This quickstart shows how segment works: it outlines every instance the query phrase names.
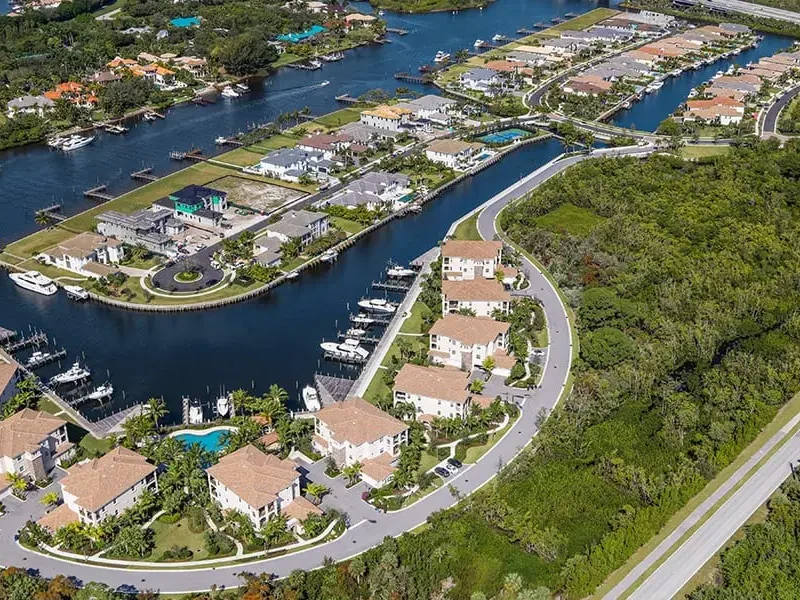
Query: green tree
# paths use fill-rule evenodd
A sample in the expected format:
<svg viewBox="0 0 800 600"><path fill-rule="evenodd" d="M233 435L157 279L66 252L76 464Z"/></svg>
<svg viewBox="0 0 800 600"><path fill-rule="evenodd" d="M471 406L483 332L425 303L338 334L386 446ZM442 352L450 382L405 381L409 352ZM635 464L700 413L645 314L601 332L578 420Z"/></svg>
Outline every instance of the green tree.
<svg viewBox="0 0 800 600"><path fill-rule="evenodd" d="M255 74L265 69L277 59L277 52L274 47L267 44L265 39L259 38L256 34L246 33L227 40L219 53L218 58L228 73L238 76L250 75Z"/></svg>

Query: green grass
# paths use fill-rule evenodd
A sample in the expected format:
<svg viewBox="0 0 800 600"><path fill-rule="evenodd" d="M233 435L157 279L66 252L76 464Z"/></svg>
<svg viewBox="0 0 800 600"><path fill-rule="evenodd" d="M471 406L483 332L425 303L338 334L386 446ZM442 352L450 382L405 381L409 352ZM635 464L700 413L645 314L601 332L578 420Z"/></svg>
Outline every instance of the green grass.
<svg viewBox="0 0 800 600"><path fill-rule="evenodd" d="M120 8L125 5L125 0L116 0L116 1L101 8L91 13L93 17L101 16Z"/></svg>
<svg viewBox="0 0 800 600"><path fill-rule="evenodd" d="M482 240L477 227L478 218L480 213L478 212L460 223L457 226L453 234L453 238L457 240L478 241Z"/></svg>
<svg viewBox="0 0 800 600"><path fill-rule="evenodd" d="M336 128L352 122L358 121L360 118L360 109L354 108L346 108L321 116L313 121L328 128Z"/></svg>
<svg viewBox="0 0 800 600"><path fill-rule="evenodd" d="M420 301L418 301L413 304L409 315L400 327L400 332L414 334L427 333L424 329L423 318L425 315L430 313L430 310L425 304Z"/></svg>
<svg viewBox="0 0 800 600"><path fill-rule="evenodd" d="M718 145L700 145L696 146L684 146L679 151L679 156L685 159L694 159L710 157L721 156L728 153L730 149L728 146Z"/></svg>
<svg viewBox="0 0 800 600"><path fill-rule="evenodd" d="M151 554L150 560L159 560L162 554L174 546L187 546L194 554L192 560L201 560L209 557L208 553L205 548L204 537L204 532L196 533L192 532L189 528L187 519L185 518L173 524L167 524L157 520L150 526L155 535L154 538L155 546Z"/></svg>
<svg viewBox="0 0 800 600"><path fill-rule="evenodd" d="M540 227L556 233L566 233L578 237L586 237L591 233L592 229L602 222L604 219L587 209L576 206L570 203L566 203L561 205L556 209L536 219L536 224Z"/></svg>
<svg viewBox="0 0 800 600"><path fill-rule="evenodd" d="M489 435L487 443L479 446L472 446L467 448L465 458L463 462L467 464L471 464L477 462L509 429L513 426L513 422L509 422L503 429Z"/></svg>
<svg viewBox="0 0 800 600"><path fill-rule="evenodd" d="M383 367L390 364L392 358L399 355L399 340L403 339L411 343L412 352L422 348L426 353L429 346L428 336L410 337L412 336L399 336L394 339L392 344L388 350L382 363Z"/></svg>
<svg viewBox="0 0 800 600"><path fill-rule="evenodd" d="M84 448L87 452L101 454L105 454L111 450L114 446L114 439L109 437L98 439L87 433L87 434L82 437L79 443L80 447Z"/></svg>
<svg viewBox="0 0 800 600"><path fill-rule="evenodd" d="M582 30L596 24L601 21L610 18L620 12L609 8L597 8L546 30L543 33L571 30Z"/></svg>
<svg viewBox="0 0 800 600"><path fill-rule="evenodd" d="M296 145L299 138L283 134L277 134L245 148L242 148L254 152L260 152L265 154L271 151L283 148L292 147Z"/></svg>
<svg viewBox="0 0 800 600"><path fill-rule="evenodd" d="M37 409L48 413L54 415L62 412L62 409L54 402L48 398L42 396L37 403Z"/></svg>
<svg viewBox="0 0 800 600"><path fill-rule="evenodd" d="M155 266L160 265L164 261L163 257L153 254L148 258L143 260L139 260L131 259L122 264L123 266L141 269L148 270Z"/></svg>
<svg viewBox="0 0 800 600"><path fill-rule="evenodd" d="M289 52L285 52L279 56L279 58L272 65L273 67L278 68L297 61L302 59L302 57L296 54Z"/></svg>
<svg viewBox="0 0 800 600"><path fill-rule="evenodd" d="M257 164L264 153L251 147L241 147L225 153L216 157L215 160L233 164L243 167L251 166Z"/></svg>
<svg viewBox="0 0 800 600"><path fill-rule="evenodd" d="M357 234L366 227L357 222L339 217L332 216L329 220L334 226L350 235Z"/></svg>
<svg viewBox="0 0 800 600"><path fill-rule="evenodd" d="M438 464L440 461L437 456L426 451L423 451L421 458L419 472L423 473L428 471Z"/></svg>
<svg viewBox="0 0 800 600"><path fill-rule="evenodd" d="M369 402L375 404L380 398L392 395L392 391L383 380L384 370L378 369L362 397Z"/></svg>

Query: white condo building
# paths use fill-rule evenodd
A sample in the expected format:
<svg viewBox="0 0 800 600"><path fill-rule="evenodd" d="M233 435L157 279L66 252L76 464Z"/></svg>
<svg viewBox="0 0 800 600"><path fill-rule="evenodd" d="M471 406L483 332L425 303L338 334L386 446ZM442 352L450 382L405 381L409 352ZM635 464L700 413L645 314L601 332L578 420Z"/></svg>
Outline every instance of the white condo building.
<svg viewBox="0 0 800 600"><path fill-rule="evenodd" d="M443 244L441 251L442 257L442 278L448 280L471 280L479 278L494 279L496 273L501 266L501 256L503 245L501 241L471 241L449 240Z"/></svg>
<svg viewBox="0 0 800 600"><path fill-rule="evenodd" d="M446 280L442 281L443 314L454 313L464 310L474 312L474 316L483 317L491 317L495 310L506 312L510 311L511 295L502 284L493 279L475 279L471 280L456 281Z"/></svg>
<svg viewBox="0 0 800 600"><path fill-rule="evenodd" d="M494 357L497 351L506 349L510 324L483 317L474 317L456 314L447 314L433 325L430 331L430 346L429 355L433 363L465 370L480 368L487 357Z"/></svg>

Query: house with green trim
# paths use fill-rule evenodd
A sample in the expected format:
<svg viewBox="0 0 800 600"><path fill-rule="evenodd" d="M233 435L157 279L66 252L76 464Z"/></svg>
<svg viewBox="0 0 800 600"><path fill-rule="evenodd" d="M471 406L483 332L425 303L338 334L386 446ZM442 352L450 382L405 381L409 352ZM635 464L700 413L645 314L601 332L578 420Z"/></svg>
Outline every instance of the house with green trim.
<svg viewBox="0 0 800 600"><path fill-rule="evenodd" d="M154 203L158 206L170 210L177 219L196 225L210 227L216 227L221 224L223 213L228 207L227 193L204 186L192 184L174 192Z"/></svg>

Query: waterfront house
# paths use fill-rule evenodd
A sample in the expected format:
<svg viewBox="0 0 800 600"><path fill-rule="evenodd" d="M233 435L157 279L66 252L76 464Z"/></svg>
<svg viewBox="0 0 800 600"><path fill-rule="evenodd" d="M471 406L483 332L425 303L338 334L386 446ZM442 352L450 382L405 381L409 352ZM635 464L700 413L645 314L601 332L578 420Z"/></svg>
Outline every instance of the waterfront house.
<svg viewBox="0 0 800 600"><path fill-rule="evenodd" d="M560 32L562 39L574 40L591 43L598 42L610 43L627 41L633 37L633 33L629 31L620 31L599 26L595 26L583 31L574 31L568 30Z"/></svg>
<svg viewBox="0 0 800 600"><path fill-rule="evenodd" d="M570 79L564 84L562 88L565 93L581 96L592 96L607 93L613 88L613 83L604 79L598 75L580 75Z"/></svg>
<svg viewBox="0 0 800 600"><path fill-rule="evenodd" d="M415 118L424 120L436 116L449 114L457 107L458 103L454 100L440 96L429 94L419 98L413 99L406 103L413 112Z"/></svg>
<svg viewBox="0 0 800 600"><path fill-rule="evenodd" d="M720 77L713 81L713 87L727 89L732 89L751 94L757 93L761 87L761 83L751 83L746 80L741 78L742 76L753 75L752 73L744 74L740 75L734 76L726 76Z"/></svg>
<svg viewBox="0 0 800 600"><path fill-rule="evenodd" d="M473 142L466 142L455 139L441 139L430 143L426 148L425 153L427 158L432 161L443 165L449 168L459 170L466 170L473 166L475 156L486 147L482 144Z"/></svg>
<svg viewBox="0 0 800 600"><path fill-rule="evenodd" d="M296 147L301 150L309 152L321 152L326 160L331 160L338 154L346 150L353 143L353 137L348 135L340 134L312 134L298 141Z"/></svg>
<svg viewBox="0 0 800 600"><path fill-rule="evenodd" d="M326 158L322 151L297 148L284 148L273 151L260 159L258 169L263 175L287 181L298 182L303 175L307 175L315 179L327 179L337 165Z"/></svg>
<svg viewBox="0 0 800 600"><path fill-rule="evenodd" d="M359 206L364 206L369 210L378 210L392 207L411 192L409 176L399 173L391 173L380 171L373 171L350 183L343 191L320 202L319 206L344 206L350 208L355 208Z"/></svg>
<svg viewBox="0 0 800 600"><path fill-rule="evenodd" d="M413 404L418 419L424 415L448 418L465 418L468 413L470 396L469 387L470 373L453 368L429 366L425 367L407 363L401 368L396 377L393 389L393 402L396 404L401 402Z"/></svg>
<svg viewBox="0 0 800 600"><path fill-rule="evenodd" d="M28 408L24 408L0 422L0 474L15 474L20 475L32 482L46 479L50 472L62 461L72 456L75 446L68 440L67 421L47 413ZM2 372L8 388L16 368L4 362Z"/></svg>
<svg viewBox="0 0 800 600"><path fill-rule="evenodd" d="M263 236L255 240L254 245L254 259L260 264L266 267L279 266L282 258L282 254L280 249L282 242L276 237Z"/></svg>
<svg viewBox="0 0 800 600"><path fill-rule="evenodd" d="M0 409L16 393L17 389L16 385L18 372L17 364L12 361L8 360L2 355L0 355Z"/></svg>
<svg viewBox="0 0 800 600"><path fill-rule="evenodd" d="M499 73L504 73L509 75L522 76L532 76L532 70L522 65L518 62L505 60L490 60L485 63L485 67Z"/></svg>
<svg viewBox="0 0 800 600"><path fill-rule="evenodd" d="M475 316L484 317L491 317L495 311L508 312L511 304L511 295L500 283L493 279L475 279L461 281L443 280L442 285L442 314L456 313L464 310L473 312Z"/></svg>
<svg viewBox="0 0 800 600"><path fill-rule="evenodd" d="M626 32L636 35L647 36L656 36L664 33L664 28L654 24L640 22L627 17L627 14L622 14L600 22L603 28Z"/></svg>
<svg viewBox="0 0 800 600"><path fill-rule="evenodd" d="M493 356L498 349L506 349L510 324L489 318L452 314L446 314L434 323L430 331L430 345L429 356L433 363L465 370L480 368L486 358Z"/></svg>
<svg viewBox="0 0 800 600"><path fill-rule="evenodd" d="M734 23L720 23L719 26L720 29L739 35L746 35L751 33L751 30L748 26Z"/></svg>
<svg viewBox="0 0 800 600"><path fill-rule="evenodd" d="M360 462L362 479L371 487L380 487L390 481L394 470L392 462L399 457L401 447L408 442L408 426L404 423L359 397L352 397L346 400L329 405L314 414L315 422L315 432L311 443L316 451L325 456L330 456L340 468Z"/></svg>
<svg viewBox="0 0 800 600"><path fill-rule="evenodd" d="M550 54L555 54L570 57L578 53L581 49L586 47L585 45L577 40L562 38L554 38L550 39L546 39L541 42L542 46L541 47Z"/></svg>
<svg viewBox="0 0 800 600"><path fill-rule="evenodd" d="M782 74L771 70L760 68L757 66L753 66L743 71L757 76L765 82L769 83L773 83L777 81Z"/></svg>
<svg viewBox="0 0 800 600"><path fill-rule="evenodd" d="M365 125L377 129L398 132L402 131L409 123L409 117L413 114L411 110L399 106L379 105L379 106L361 111L360 116L360 122Z"/></svg>
<svg viewBox="0 0 800 600"><path fill-rule="evenodd" d="M348 28L352 28L361 26L363 27L367 27L377 20L375 16L358 13L352 13L345 16L344 20Z"/></svg>
<svg viewBox="0 0 800 600"><path fill-rule="evenodd" d="M263 452L251 444L221 458L217 464L206 469L211 499L223 512L232 510L244 513L256 529L260 529L272 518L284 513L289 527L302 528L301 522L310 514L322 514L321 510L301 496L300 483L300 474L295 463Z"/></svg>
<svg viewBox="0 0 800 600"><path fill-rule="evenodd" d="M490 96L494 95L494 88L500 85L500 80L497 72L486 68L474 68L461 74L459 78L459 82L461 86L468 90L477 91Z"/></svg>
<svg viewBox="0 0 800 600"><path fill-rule="evenodd" d="M91 232L83 232L41 253L37 258L56 267L89 277L95 277L104 270L95 268L101 265L117 264L124 259L125 251L121 241Z"/></svg>
<svg viewBox="0 0 800 600"><path fill-rule="evenodd" d="M689 122L698 120L726 125L740 123L744 115L735 108L724 106L714 105L716 106L708 106L692 108L683 113L683 120Z"/></svg>
<svg viewBox="0 0 800 600"><path fill-rule="evenodd" d="M716 98L723 97L731 98L740 102L744 101L749 94L743 91L727 88L723 88L713 87L713 83L711 87L706 88L703 92L704 95Z"/></svg>
<svg viewBox="0 0 800 600"><path fill-rule="evenodd" d="M207 75L207 59L194 56L180 56L171 60L171 62L175 67L189 72L194 77L201 78Z"/></svg>
<svg viewBox="0 0 800 600"><path fill-rule="evenodd" d="M152 207L170 211L175 218L197 226L206 227L216 227L221 224L224 210L228 208L227 196L226 192L203 186L193 184L171 193L167 197L156 201Z"/></svg>
<svg viewBox="0 0 800 600"><path fill-rule="evenodd" d="M129 214L111 210L102 213L96 217L99 222L96 230L102 235L108 236L134 246L141 245L153 252L161 254L171 254L174 244L170 236L179 233L185 228L185 224L173 216L174 212L154 205L149 209L142 209Z"/></svg>
<svg viewBox="0 0 800 600"><path fill-rule="evenodd" d="M483 241L447 240L442 246L441 252L442 256L442 275L443 279L460 281L465 280L472 280L481 278L494 279L497 271L501 266L501 260L503 244L499 241Z"/></svg>
<svg viewBox="0 0 800 600"><path fill-rule="evenodd" d="M656 58L652 55L642 51L638 50L631 50L624 53L621 56L625 57L631 61L634 61L644 65L649 68L656 64Z"/></svg>
<svg viewBox="0 0 800 600"><path fill-rule="evenodd" d="M43 118L48 112L54 108L54 101L42 95L32 96L34 95L25 95L8 101L6 114L9 118L13 118L18 115L27 114L33 114Z"/></svg>
<svg viewBox="0 0 800 600"><path fill-rule="evenodd" d="M329 217L324 213L302 210L291 210L284 214L277 223L269 224L266 228L267 236L278 239L282 243L294 239L299 239L303 248L315 240L327 234L329 227Z"/></svg>
<svg viewBox="0 0 800 600"><path fill-rule="evenodd" d="M97 525L109 517L117 517L135 504L145 492L158 493L156 467L147 461L145 457L124 447L116 447L102 457L83 461L67 469L67 474L60 482L64 503L39 521L40 525L54 531L66 524L79 521L88 525Z"/></svg>
<svg viewBox="0 0 800 600"><path fill-rule="evenodd" d="M117 56L115 58L108 62L106 66L112 69L117 69L130 68L138 65L137 61L132 59L124 58Z"/></svg>
<svg viewBox="0 0 800 600"><path fill-rule="evenodd" d="M54 101L61 99L65 100L71 103L84 108L94 108L98 102L98 98L94 94L87 90L83 84L76 82L69 81L57 84L54 89L46 91L43 95L47 98Z"/></svg>

